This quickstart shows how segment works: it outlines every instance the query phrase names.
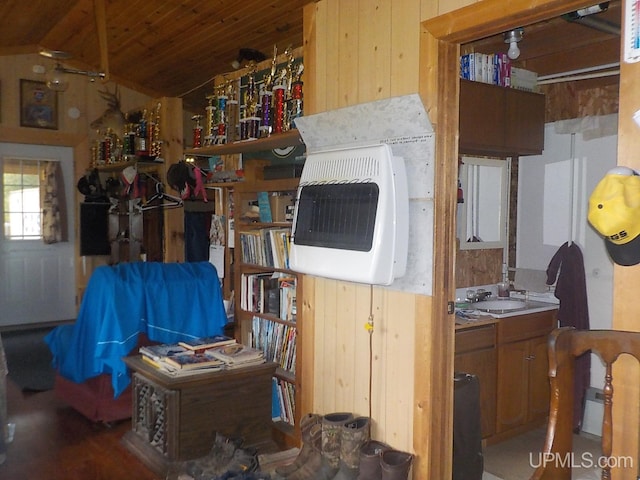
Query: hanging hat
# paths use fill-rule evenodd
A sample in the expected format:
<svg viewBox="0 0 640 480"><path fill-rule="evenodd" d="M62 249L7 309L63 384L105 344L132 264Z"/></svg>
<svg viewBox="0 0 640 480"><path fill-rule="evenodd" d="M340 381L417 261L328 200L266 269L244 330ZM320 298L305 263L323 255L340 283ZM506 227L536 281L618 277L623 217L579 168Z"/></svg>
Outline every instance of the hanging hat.
<svg viewBox="0 0 640 480"><path fill-rule="evenodd" d="M611 259L619 265L630 266L640 263L640 176L634 171L626 167L616 167L608 172L597 185L590 196L589 203L588 219L591 224L605 239L605 245Z"/></svg>

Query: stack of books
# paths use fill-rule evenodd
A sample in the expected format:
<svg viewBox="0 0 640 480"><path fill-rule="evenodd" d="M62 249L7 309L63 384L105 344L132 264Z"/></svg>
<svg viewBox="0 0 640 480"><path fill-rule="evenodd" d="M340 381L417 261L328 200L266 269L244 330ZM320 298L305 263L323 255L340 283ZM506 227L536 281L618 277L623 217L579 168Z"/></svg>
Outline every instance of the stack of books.
<svg viewBox="0 0 640 480"><path fill-rule="evenodd" d="M265 362L262 351L250 348L238 343L232 338L221 335L212 337L200 338L189 341L185 341L174 344L164 344L139 347L139 352L143 361L170 375L179 375L200 373L226 369L233 369Z"/></svg>
<svg viewBox="0 0 640 480"><path fill-rule="evenodd" d="M206 354L223 362L224 362L224 369L235 369L258 364L265 363L263 351L252 347L249 347L239 343L228 345L210 348L205 351Z"/></svg>

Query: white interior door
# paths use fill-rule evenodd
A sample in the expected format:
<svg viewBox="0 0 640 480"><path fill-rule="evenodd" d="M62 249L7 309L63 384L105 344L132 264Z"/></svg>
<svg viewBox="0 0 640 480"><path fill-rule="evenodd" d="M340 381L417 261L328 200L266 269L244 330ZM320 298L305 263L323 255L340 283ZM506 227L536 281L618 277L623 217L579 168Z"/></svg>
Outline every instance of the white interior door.
<svg viewBox="0 0 640 480"><path fill-rule="evenodd" d="M73 150L68 147L61 147L0 143L0 167L5 158L15 158L59 161L62 167L67 211L69 241L51 244L46 244L41 240L10 240L5 237L4 228L0 233L0 328L74 319L76 315L75 294L74 229L75 221L73 167ZM6 225L2 208L0 212L3 225ZM0 181L0 193L3 199L2 184Z"/></svg>

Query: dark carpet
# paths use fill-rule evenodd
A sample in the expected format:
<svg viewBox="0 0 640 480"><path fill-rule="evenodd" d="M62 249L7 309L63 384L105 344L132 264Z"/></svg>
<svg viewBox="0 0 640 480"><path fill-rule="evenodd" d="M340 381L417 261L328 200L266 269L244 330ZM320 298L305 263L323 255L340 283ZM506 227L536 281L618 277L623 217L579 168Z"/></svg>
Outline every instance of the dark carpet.
<svg viewBox="0 0 640 480"><path fill-rule="evenodd" d="M44 341L44 337L53 329L49 327L5 332L1 333L2 340L7 360L9 379L15 383L24 391L31 391L35 392L51 390L54 386L55 372L52 366L52 356L47 344Z"/></svg>

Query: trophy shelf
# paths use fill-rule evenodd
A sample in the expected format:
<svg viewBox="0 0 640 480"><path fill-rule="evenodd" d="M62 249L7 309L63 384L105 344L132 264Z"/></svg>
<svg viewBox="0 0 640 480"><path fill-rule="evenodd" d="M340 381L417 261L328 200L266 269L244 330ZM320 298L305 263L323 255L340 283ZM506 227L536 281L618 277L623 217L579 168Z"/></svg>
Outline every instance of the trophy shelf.
<svg viewBox="0 0 640 480"><path fill-rule="evenodd" d="M229 154L270 150L304 144L297 129L292 129L282 133L273 134L267 137L249 140L243 140L225 144L213 145L196 148L185 149L184 153L189 155L204 156L222 155Z"/></svg>

